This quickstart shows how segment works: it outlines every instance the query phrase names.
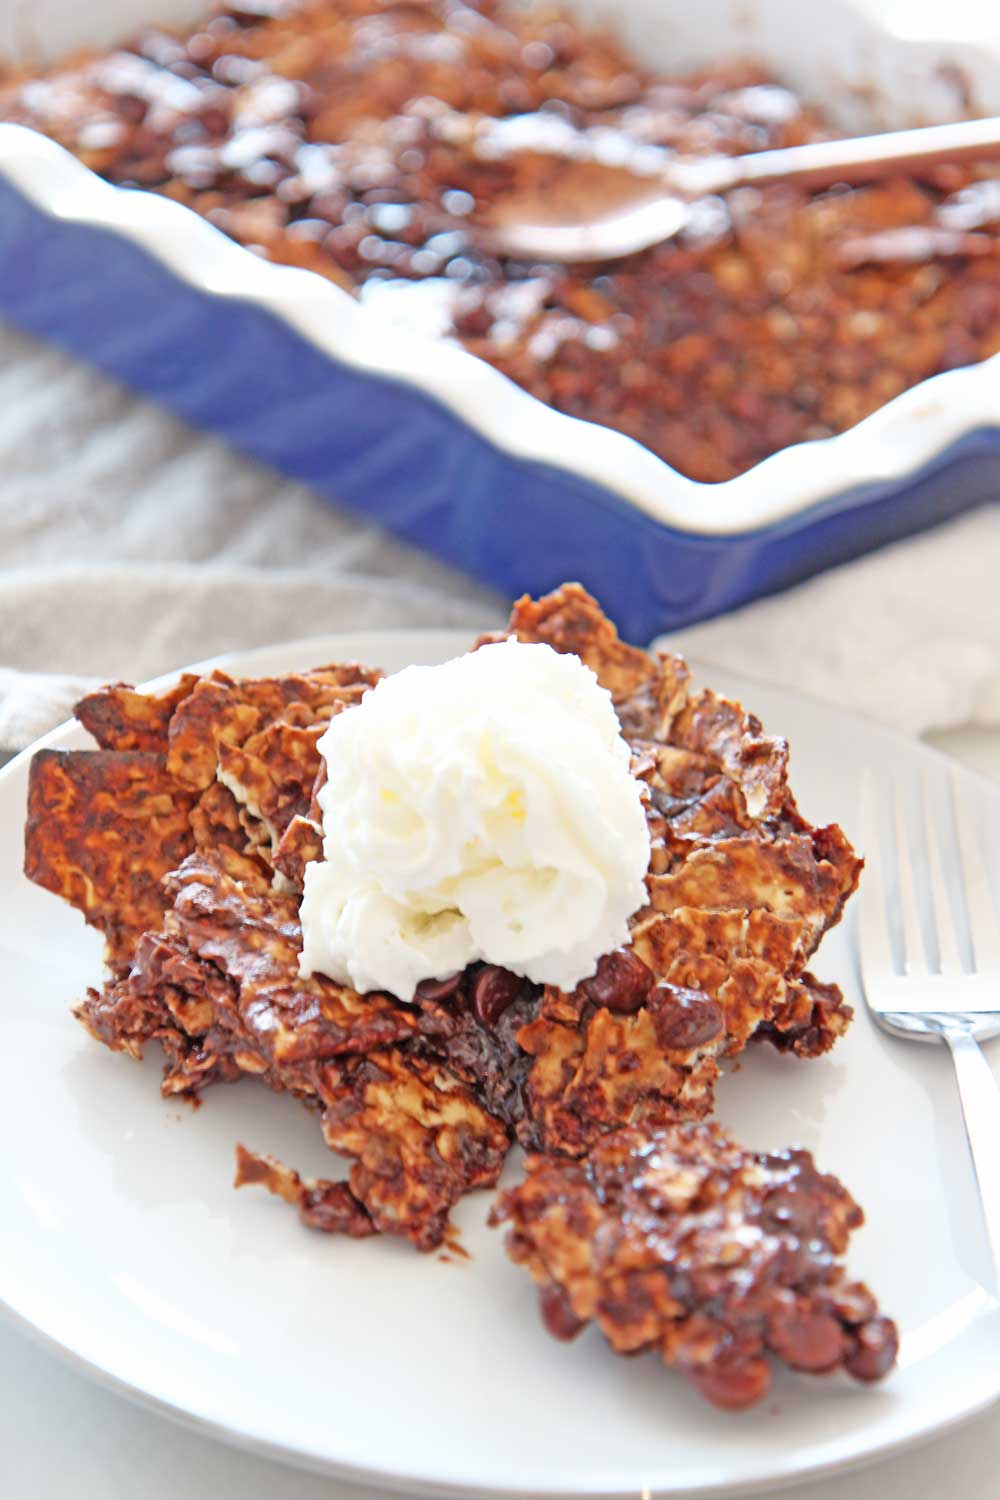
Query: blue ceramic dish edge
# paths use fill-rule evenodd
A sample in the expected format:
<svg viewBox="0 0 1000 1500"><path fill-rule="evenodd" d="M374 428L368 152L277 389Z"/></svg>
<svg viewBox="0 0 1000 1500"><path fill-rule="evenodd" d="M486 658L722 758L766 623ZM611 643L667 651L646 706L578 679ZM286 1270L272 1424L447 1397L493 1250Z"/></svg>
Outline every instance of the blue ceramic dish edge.
<svg viewBox="0 0 1000 1500"><path fill-rule="evenodd" d="M1000 358L924 382L845 435L783 451L727 485L696 485L620 434L554 413L461 349L399 332L313 273L273 266L228 241L193 213L160 197L110 188L53 143L18 127L0 126L0 316L96 365L191 422L508 594L541 591L573 576L597 593L628 638L639 641L738 606L993 498L1000 478Z"/></svg>

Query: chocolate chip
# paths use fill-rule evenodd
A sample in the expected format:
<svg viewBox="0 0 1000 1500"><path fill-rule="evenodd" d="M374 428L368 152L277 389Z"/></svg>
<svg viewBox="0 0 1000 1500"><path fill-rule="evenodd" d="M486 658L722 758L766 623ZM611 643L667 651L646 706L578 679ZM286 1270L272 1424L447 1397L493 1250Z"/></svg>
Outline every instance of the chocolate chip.
<svg viewBox="0 0 1000 1500"><path fill-rule="evenodd" d="M144 120L149 108L147 101L134 96L120 95L115 98L114 113L128 123L139 125Z"/></svg>
<svg viewBox="0 0 1000 1500"><path fill-rule="evenodd" d="M445 1000L454 995L460 987L464 973L460 971L441 979L426 979L417 985L414 997L416 1001L428 1002Z"/></svg>
<svg viewBox="0 0 1000 1500"><path fill-rule="evenodd" d="M820 1202L815 1189L807 1180L793 1179L766 1195L761 1207L761 1225L767 1231L773 1233L791 1233L803 1238L811 1238L817 1233L820 1210Z"/></svg>
<svg viewBox="0 0 1000 1500"><path fill-rule="evenodd" d="M742 1363L730 1365L711 1363L684 1371L701 1394L715 1405L725 1409L740 1409L756 1404L767 1394L771 1379L769 1367L764 1359L752 1358Z"/></svg>
<svg viewBox="0 0 1000 1500"><path fill-rule="evenodd" d="M652 992L647 1003L652 1016L658 1042L664 1049L687 1050L705 1045L723 1035L725 1027L724 1011L720 1003L699 991L678 988L667 984L659 984Z"/></svg>
<svg viewBox="0 0 1000 1500"><path fill-rule="evenodd" d="M841 1362L845 1346L844 1332L839 1322L828 1313L816 1311L803 1311L794 1306L788 1310L779 1309L770 1317L768 1329L768 1345L794 1369L819 1373L824 1373L835 1369Z"/></svg>
<svg viewBox="0 0 1000 1500"><path fill-rule="evenodd" d="M354 1196L345 1182L325 1183L304 1191L299 1206L299 1216L306 1226L327 1233L341 1233L353 1238L368 1237L378 1232L365 1208Z"/></svg>
<svg viewBox="0 0 1000 1500"><path fill-rule="evenodd" d="M853 1331L850 1350L844 1362L846 1370L856 1379L867 1382L880 1380L894 1365L898 1351L898 1334L894 1323L886 1317L876 1317Z"/></svg>
<svg viewBox="0 0 1000 1500"><path fill-rule="evenodd" d="M215 105L210 105L199 111L198 119L207 135L211 137L224 137L229 130L230 120L228 112L222 107Z"/></svg>
<svg viewBox="0 0 1000 1500"><path fill-rule="evenodd" d="M875 1300L868 1288L860 1283L852 1283L838 1289L832 1300L835 1311L842 1321L850 1325L860 1325L867 1322L876 1316L877 1308Z"/></svg>
<svg viewBox="0 0 1000 1500"><path fill-rule="evenodd" d="M540 1287L538 1293L540 1314L546 1327L552 1336L562 1341L567 1342L575 1338L584 1326L584 1321L578 1318L574 1313L565 1290L556 1283L549 1283Z"/></svg>
<svg viewBox="0 0 1000 1500"><path fill-rule="evenodd" d="M630 948L618 948L600 958L595 975L581 983L581 988L588 998L596 1004L618 1013L629 1014L637 1012L645 1002L653 983L653 974L641 959Z"/></svg>
<svg viewBox="0 0 1000 1500"><path fill-rule="evenodd" d="M518 997L522 989L522 980L507 969L492 965L486 965L478 973L473 981L472 1000L474 1013L483 1026L492 1029L503 1013Z"/></svg>

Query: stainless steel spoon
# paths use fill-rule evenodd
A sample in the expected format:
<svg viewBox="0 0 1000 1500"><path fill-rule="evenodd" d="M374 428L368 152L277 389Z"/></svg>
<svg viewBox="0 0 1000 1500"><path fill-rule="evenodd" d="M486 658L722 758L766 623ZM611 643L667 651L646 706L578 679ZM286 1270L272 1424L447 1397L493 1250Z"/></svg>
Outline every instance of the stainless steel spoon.
<svg viewBox="0 0 1000 1500"><path fill-rule="evenodd" d="M741 187L786 182L817 189L839 183L857 184L889 176L893 171L1000 158L1000 118L987 118L856 138L818 142L738 156L679 159L648 175L622 165L610 165L588 154L586 133L580 133L574 154L552 154L532 175L531 184L501 196L469 225L476 244L487 252L522 259L566 262L607 261L627 256L674 237L689 221L693 201ZM547 153L532 150L535 163Z"/></svg>

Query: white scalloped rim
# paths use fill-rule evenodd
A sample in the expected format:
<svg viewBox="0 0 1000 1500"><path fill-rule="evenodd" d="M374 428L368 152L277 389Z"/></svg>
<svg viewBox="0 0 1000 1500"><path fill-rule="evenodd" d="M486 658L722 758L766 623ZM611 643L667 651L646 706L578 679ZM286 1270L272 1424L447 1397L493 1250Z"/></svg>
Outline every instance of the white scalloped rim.
<svg viewBox="0 0 1000 1500"><path fill-rule="evenodd" d="M53 218L122 234L199 292L255 304L283 320L329 357L365 372L410 384L443 404L494 445L522 459L554 465L611 490L655 520L682 531L717 536L768 528L861 485L904 479L966 434L1000 423L1000 354L972 367L944 373L915 386L842 435L788 447L737 478L717 484L700 484L678 473L638 443L608 428L558 413L455 344L410 333L314 272L269 263L233 242L192 211L160 195L111 187L52 141L23 126L0 124L0 172L30 201Z"/></svg>

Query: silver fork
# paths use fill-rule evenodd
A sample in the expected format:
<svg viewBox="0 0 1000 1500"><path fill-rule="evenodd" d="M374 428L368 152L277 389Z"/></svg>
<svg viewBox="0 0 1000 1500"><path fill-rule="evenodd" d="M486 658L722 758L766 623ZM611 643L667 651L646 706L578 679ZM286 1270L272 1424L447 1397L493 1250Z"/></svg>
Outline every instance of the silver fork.
<svg viewBox="0 0 1000 1500"><path fill-rule="evenodd" d="M994 1291L1000 1290L1000 1086L978 1043L1000 1036L1000 931L989 878L967 803L953 773L935 798L926 775L922 781L919 808L926 857L921 867L915 864L903 796L898 786L878 797L874 773L866 771L863 789L863 831L867 868L861 884L860 911L862 976L867 1004L878 1025L897 1037L944 1041L950 1050L956 1073L968 1142L978 1184L994 1270ZM892 812L891 850L885 853L878 813L880 803ZM943 850L950 848L958 857L952 880L947 879ZM899 916L895 925L890 920L890 905Z"/></svg>

